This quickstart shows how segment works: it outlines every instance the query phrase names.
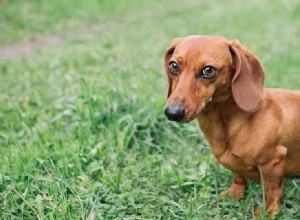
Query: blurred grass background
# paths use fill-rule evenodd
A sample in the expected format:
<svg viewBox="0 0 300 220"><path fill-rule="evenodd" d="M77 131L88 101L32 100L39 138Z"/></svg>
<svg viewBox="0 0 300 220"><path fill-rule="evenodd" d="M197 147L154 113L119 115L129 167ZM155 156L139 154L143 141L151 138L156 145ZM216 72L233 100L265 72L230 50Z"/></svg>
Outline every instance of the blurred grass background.
<svg viewBox="0 0 300 220"><path fill-rule="evenodd" d="M0 5L0 44L3 49L21 42L31 42L47 36L57 36L61 41L37 51L29 56L13 59L3 59L0 64L0 219L7 219L124 219L253 219L254 207L262 203L262 192L257 183L251 183L245 199L237 203L229 199L220 200L218 194L231 185L230 172L216 164L208 146L196 123L178 124L167 121L162 113L166 99L167 83L163 68L163 54L173 38L192 34L213 35L222 35L230 39L237 38L260 58L266 70L266 86L296 89L300 88L300 40L300 3L295 0L275 2L255 0L241 3L233 0L189 1L167 0L156 1L78 0L55 1L27 0L1 0ZM282 210L278 219L300 219L300 179L286 179ZM37 214L10 188L14 187L35 210Z"/></svg>

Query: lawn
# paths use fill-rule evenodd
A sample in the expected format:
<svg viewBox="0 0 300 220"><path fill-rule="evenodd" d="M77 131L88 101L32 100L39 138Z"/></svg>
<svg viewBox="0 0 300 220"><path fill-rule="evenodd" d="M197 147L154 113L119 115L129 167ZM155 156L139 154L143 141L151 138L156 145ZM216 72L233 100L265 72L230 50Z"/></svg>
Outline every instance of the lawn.
<svg viewBox="0 0 300 220"><path fill-rule="evenodd" d="M23 57L0 60L0 219L202 219L242 219L253 219L255 207L262 204L262 191L258 184L252 182L247 190L247 196L240 202L219 198L219 194L231 185L231 173L215 162L210 149L196 122L181 124L170 122L163 115L167 92L167 80L164 74L163 63L164 52L173 38L192 34L223 35L230 39L237 38L260 58L266 70L266 86L293 89L300 89L300 4L297 0L269 1L254 0L241 3L235 0L186 1L172 0L150 1L126 0L92 0L40 1L2 0L0 4L0 47L8 47L18 42L33 41L48 36L56 36L60 41ZM300 178L288 178L285 182L281 213L277 219L300 219Z"/></svg>

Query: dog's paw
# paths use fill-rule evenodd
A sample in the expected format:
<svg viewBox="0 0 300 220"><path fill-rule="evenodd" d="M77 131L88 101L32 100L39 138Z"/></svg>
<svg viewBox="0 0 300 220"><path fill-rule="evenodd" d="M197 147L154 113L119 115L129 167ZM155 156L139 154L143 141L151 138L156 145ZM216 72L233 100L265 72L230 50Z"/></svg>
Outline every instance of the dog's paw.
<svg viewBox="0 0 300 220"><path fill-rule="evenodd" d="M233 198L237 201L241 200L244 197L245 191L246 190L242 189L231 186L229 189L220 193L220 198L223 199L227 197L229 197Z"/></svg>
<svg viewBox="0 0 300 220"><path fill-rule="evenodd" d="M265 211L264 207L260 206L256 208L255 213L255 219L260 219L260 217L262 217L266 216L271 219L275 218L280 212L279 208L280 207L275 205L270 208L266 210Z"/></svg>

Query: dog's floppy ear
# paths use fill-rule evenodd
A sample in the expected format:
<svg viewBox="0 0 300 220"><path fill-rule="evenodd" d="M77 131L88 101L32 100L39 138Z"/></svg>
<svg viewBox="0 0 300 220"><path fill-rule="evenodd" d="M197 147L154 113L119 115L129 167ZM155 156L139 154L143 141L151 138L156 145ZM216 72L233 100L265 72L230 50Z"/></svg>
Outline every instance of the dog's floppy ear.
<svg viewBox="0 0 300 220"><path fill-rule="evenodd" d="M168 79L168 97L167 95L168 99L170 95L171 95L173 82L172 81L172 77L171 79L170 74L168 68L168 64L172 56L175 49L178 44L182 39L183 38L177 38L175 39L174 39L168 49L166 50L164 60L165 71L167 75Z"/></svg>
<svg viewBox="0 0 300 220"><path fill-rule="evenodd" d="M264 72L263 68L261 64L254 54L241 45L238 40L234 40L230 45L230 49L233 57L233 63L235 71L232 81L232 89L233 97L237 105L243 110L247 112L252 112L256 111L261 101L263 93L264 77Z"/></svg>

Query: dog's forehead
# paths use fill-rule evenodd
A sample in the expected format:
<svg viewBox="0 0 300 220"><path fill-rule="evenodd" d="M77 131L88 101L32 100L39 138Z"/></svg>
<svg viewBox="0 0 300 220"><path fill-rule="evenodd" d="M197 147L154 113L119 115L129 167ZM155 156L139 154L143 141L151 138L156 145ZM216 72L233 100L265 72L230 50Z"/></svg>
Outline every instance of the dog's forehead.
<svg viewBox="0 0 300 220"><path fill-rule="evenodd" d="M219 59L222 58L227 57L230 55L229 48L228 49L229 42L226 38L217 36L191 36L183 39L177 46L174 52L178 56L184 58L189 59L192 57L211 58Z"/></svg>

